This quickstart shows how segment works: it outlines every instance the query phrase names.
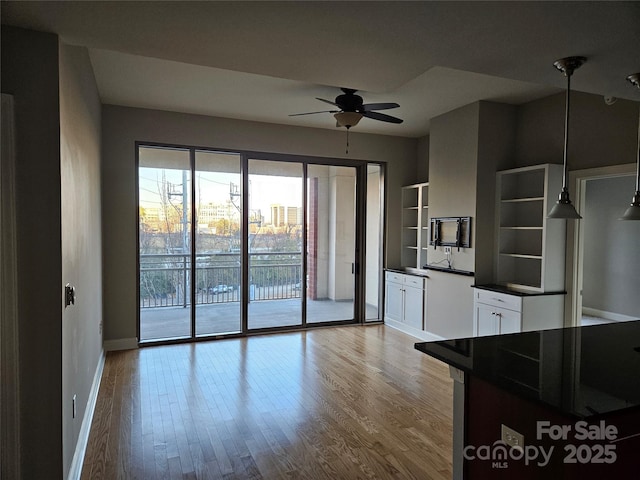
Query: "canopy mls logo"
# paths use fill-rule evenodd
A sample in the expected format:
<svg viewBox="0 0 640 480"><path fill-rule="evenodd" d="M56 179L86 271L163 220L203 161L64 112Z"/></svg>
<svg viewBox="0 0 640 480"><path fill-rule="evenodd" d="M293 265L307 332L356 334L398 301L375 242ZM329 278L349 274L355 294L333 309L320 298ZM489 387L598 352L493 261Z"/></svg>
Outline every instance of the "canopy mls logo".
<svg viewBox="0 0 640 480"><path fill-rule="evenodd" d="M515 447L511 447L501 440L499 440L490 445L485 445L477 447L470 445L466 446L463 450L463 457L467 460L474 461L472 460L492 461L492 468L508 468L508 460L520 461L523 459L526 466L535 461L538 467L544 467L548 464L554 449L553 445L547 450L542 446L527 445L523 448Z"/></svg>
<svg viewBox="0 0 640 480"><path fill-rule="evenodd" d="M547 446L539 445L510 446L501 440L496 441L491 445L482 445L477 447L472 445L465 446L463 450L464 459L470 461L490 461L492 468L501 469L509 468L509 461L523 461L525 466L547 467L556 449L556 445L548 445L548 441L559 442L574 441L578 443L566 443L562 449L564 455L563 464L614 464L617 459L615 442L623 439L618 439L618 428L612 425L608 425L602 420L596 424L590 424L585 421L579 421L572 425L555 425L548 421L536 421L536 441L547 441Z"/></svg>

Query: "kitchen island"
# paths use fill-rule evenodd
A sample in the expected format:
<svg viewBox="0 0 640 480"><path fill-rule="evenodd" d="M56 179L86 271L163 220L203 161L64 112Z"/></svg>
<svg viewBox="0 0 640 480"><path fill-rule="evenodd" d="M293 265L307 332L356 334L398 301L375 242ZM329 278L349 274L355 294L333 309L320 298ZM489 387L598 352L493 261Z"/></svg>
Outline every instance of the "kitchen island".
<svg viewBox="0 0 640 480"><path fill-rule="evenodd" d="M565 328L512 334L417 343L414 348L448 364L454 383L454 415L453 464L454 478L470 480L510 478L526 479L553 478L573 479L610 478L639 478L640 468L640 320L582 327Z"/></svg>

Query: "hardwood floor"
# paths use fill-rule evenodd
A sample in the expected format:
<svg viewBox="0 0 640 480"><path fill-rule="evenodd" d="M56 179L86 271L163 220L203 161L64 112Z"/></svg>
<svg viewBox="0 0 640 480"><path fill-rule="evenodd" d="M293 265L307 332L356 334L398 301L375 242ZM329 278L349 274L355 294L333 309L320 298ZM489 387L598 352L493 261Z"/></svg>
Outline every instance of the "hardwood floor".
<svg viewBox="0 0 640 480"><path fill-rule="evenodd" d="M382 479L389 478L450 479L452 442L452 385L447 366L413 349L414 338L382 325L315 329L310 331L156 347L108 353L82 472L82 479L122 478L257 479Z"/></svg>

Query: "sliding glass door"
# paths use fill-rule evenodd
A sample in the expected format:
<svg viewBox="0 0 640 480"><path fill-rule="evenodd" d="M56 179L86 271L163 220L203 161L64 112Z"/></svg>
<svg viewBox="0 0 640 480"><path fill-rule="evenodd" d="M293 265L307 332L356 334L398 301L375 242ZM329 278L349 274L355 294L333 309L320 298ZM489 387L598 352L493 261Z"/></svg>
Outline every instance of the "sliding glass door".
<svg viewBox="0 0 640 480"><path fill-rule="evenodd" d="M337 166L300 159L261 159L239 153L214 151L192 148L141 145L138 149L139 240L138 263L139 289L139 338L142 343L236 334L321 324L362 322L379 319L382 223L382 179L380 165Z"/></svg>
<svg viewBox="0 0 640 480"><path fill-rule="evenodd" d="M242 200L241 195L241 156L237 154L203 151L195 151L195 209L196 213L195 246L196 309L195 322L196 336L216 335L241 332L241 300L242 296L241 267L242 258L241 249Z"/></svg>
<svg viewBox="0 0 640 480"><path fill-rule="evenodd" d="M307 283L306 288L307 310L306 318L308 323L315 323L354 320L355 281L356 213L356 168L312 164L308 166L307 191Z"/></svg>
<svg viewBox="0 0 640 480"><path fill-rule="evenodd" d="M189 150L146 147L140 147L139 152L138 190L139 198L139 311L140 341L174 338L187 338L191 336L191 173Z"/></svg>
<svg viewBox="0 0 640 480"><path fill-rule="evenodd" d="M302 258L303 246L302 242L303 222L303 164L295 162L282 162L250 159L248 164L249 216L247 238L249 270L248 330L302 325Z"/></svg>

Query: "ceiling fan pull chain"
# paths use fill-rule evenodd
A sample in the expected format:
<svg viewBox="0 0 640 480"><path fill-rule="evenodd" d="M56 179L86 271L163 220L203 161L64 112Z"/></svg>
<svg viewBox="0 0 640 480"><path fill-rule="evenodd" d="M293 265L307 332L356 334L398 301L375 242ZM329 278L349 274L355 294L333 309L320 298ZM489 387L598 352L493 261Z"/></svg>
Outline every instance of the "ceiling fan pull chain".
<svg viewBox="0 0 640 480"><path fill-rule="evenodd" d="M346 152L344 153L348 154L349 152L349 135L350 129L348 126L346 129L347 133L346 150Z"/></svg>

